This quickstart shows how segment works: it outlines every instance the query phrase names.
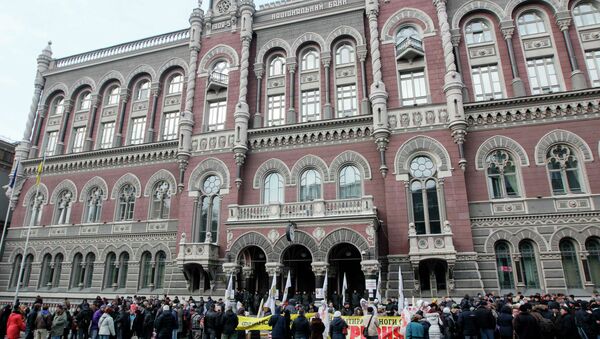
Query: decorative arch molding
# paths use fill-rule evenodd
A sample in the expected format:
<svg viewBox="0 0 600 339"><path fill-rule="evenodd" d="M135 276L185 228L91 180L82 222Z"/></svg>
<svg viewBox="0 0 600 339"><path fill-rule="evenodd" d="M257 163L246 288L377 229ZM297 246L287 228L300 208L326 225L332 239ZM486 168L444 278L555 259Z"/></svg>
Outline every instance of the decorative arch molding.
<svg viewBox="0 0 600 339"><path fill-rule="evenodd" d="M102 260L104 261L106 260L106 256L111 252L115 253L115 254L117 261L119 257L123 252L127 252L129 254L130 260L133 256L133 250L128 245L124 244L121 245L117 247L117 246L111 244L103 249L101 256Z"/></svg>
<svg viewBox="0 0 600 339"><path fill-rule="evenodd" d="M50 199L50 204L55 204L61 191L65 190L65 189L70 191L73 195L72 197L72 201L77 201L77 188L73 181L69 180L70 179L66 179L62 181L55 187Z"/></svg>
<svg viewBox="0 0 600 339"><path fill-rule="evenodd" d="M141 189L141 184L139 179L134 174L130 173L126 173L120 178L116 182L113 187L111 194L111 200L117 199L120 190L123 185L128 184L132 184L136 190L136 198L140 197L142 192Z"/></svg>
<svg viewBox="0 0 600 339"><path fill-rule="evenodd" d="M570 238L574 239L577 243L578 248L576 249L579 251L585 250L585 242L590 235L600 236L600 229L592 226L581 230L577 230L571 227L564 227L559 229L551 235L550 242L550 250L556 252L560 251L559 246L560 241L565 238Z"/></svg>
<svg viewBox="0 0 600 339"><path fill-rule="evenodd" d="M166 181L169 185L169 190L172 195L176 194L177 188L177 182L174 175L170 171L162 169L152 175L146 184L144 191L144 197L148 197L152 195L152 191L154 186L157 182L162 180Z"/></svg>
<svg viewBox="0 0 600 339"><path fill-rule="evenodd" d="M508 137L500 135L497 135L489 138L481 144L476 153L475 159L476 169L478 170L482 170L486 168L485 164L487 156L495 149L504 149L510 151L515 156L517 161L522 167L529 166L529 159L525 150L518 142Z"/></svg>
<svg viewBox="0 0 600 339"><path fill-rule="evenodd" d="M94 92L96 91L96 85L94 81L94 80L89 77L85 76L76 81L71 87L69 91L73 97L78 91L78 90L85 86L91 87L90 88L93 93ZM75 99L74 97L71 99Z"/></svg>
<svg viewBox="0 0 600 339"><path fill-rule="evenodd" d="M253 181L253 189L259 189L262 185L262 181L268 173L273 172L277 172L283 176L286 185L290 185L291 181L291 174L289 169L285 163L279 159L271 158L263 163L256 171Z"/></svg>
<svg viewBox="0 0 600 339"><path fill-rule="evenodd" d="M293 185L299 181L299 177L304 170L309 168L313 168L320 172L324 182L330 181L329 176L329 170L326 163L319 157L311 154L304 156L297 161L292 168L291 172L290 183Z"/></svg>
<svg viewBox="0 0 600 339"><path fill-rule="evenodd" d="M534 243L538 248L540 252L544 252L548 250L548 244L546 240L537 232L531 229L524 228L513 234L517 242L513 244L514 248L518 249L519 244L523 241L528 240Z"/></svg>
<svg viewBox="0 0 600 339"><path fill-rule="evenodd" d="M294 55L290 46L285 40L278 38L274 38L263 45L257 54L256 61L255 63L259 64L263 64L265 61L265 57L269 51L275 48L280 48L284 50L286 54L286 57L291 57Z"/></svg>
<svg viewBox="0 0 600 339"><path fill-rule="evenodd" d="M111 70L102 76L102 77L98 82L97 91L99 91L103 90L104 86L111 82L115 81L119 82L119 85L122 86L126 83L124 78L122 74L119 72L115 70Z"/></svg>
<svg viewBox="0 0 600 339"><path fill-rule="evenodd" d="M208 68L210 63L218 56L226 56L231 67L238 67L240 62L239 57L236 51L232 47L223 44L219 44L207 52L202 58L199 65L198 70L198 75L207 75L210 71Z"/></svg>
<svg viewBox="0 0 600 339"><path fill-rule="evenodd" d="M308 249L311 254L313 262L318 261L322 261L323 256L315 240L306 232L297 230L295 233L294 243L289 243L287 240L285 235L279 238L273 246L273 251L269 257L269 262L276 262L281 263L283 259L283 255L285 250L289 247L295 245L302 245Z"/></svg>
<svg viewBox="0 0 600 339"><path fill-rule="evenodd" d="M365 44L363 36L359 31L352 27L344 25L338 27L327 36L325 43L327 47L327 50L331 50L332 45L335 40L343 36L348 36L352 37L355 41L357 46L360 46Z"/></svg>
<svg viewBox="0 0 600 339"><path fill-rule="evenodd" d="M79 199L80 202L84 202L87 197L88 193L90 189L96 186L100 188L103 192L102 200L107 200L109 195L108 188L106 181L100 177L96 176L91 179L87 181L85 185L83 186Z"/></svg>
<svg viewBox="0 0 600 339"><path fill-rule="evenodd" d="M89 245L85 247L79 245L74 248L69 252L68 261L66 257L65 260L70 263L74 262L73 261L74 257L77 253L81 253L82 255L82 261L85 261L86 258L89 253L93 253L95 256L95 261L101 261L103 264L104 260L104 259L100 257L100 253L97 248L93 245Z"/></svg>
<svg viewBox="0 0 600 339"><path fill-rule="evenodd" d="M184 76L188 74L188 65L186 61L180 58L172 58L166 62L161 65L157 73L160 79L161 78L162 78L168 70L174 67L179 67L183 70L184 74Z"/></svg>
<svg viewBox="0 0 600 339"><path fill-rule="evenodd" d="M293 43L291 47L292 54L287 56L296 56L299 52L301 46L308 42L312 42L318 44L320 49L321 53L329 51L329 46L325 42L322 36L317 33L311 32L306 32L296 39Z"/></svg>
<svg viewBox="0 0 600 339"><path fill-rule="evenodd" d="M485 242L484 247L486 253L495 254L495 246L498 241L505 241L509 243L511 247L511 251L515 251L515 244L518 244L518 238L513 234L505 230L498 230L489 235Z"/></svg>
<svg viewBox="0 0 600 339"><path fill-rule="evenodd" d="M232 254L232 257L238 260L240 255L243 251L245 249L251 246L255 246L260 248L265 254L265 258L269 258L273 256L273 249L271 245L265 236L257 232L251 231L244 234L238 237L228 250L228 252Z"/></svg>
<svg viewBox="0 0 600 339"><path fill-rule="evenodd" d="M434 22L429 15L419 9L406 7L393 14L384 24L382 30L382 41L386 42L387 41L393 42L396 34L395 30L397 29L398 25L405 21L416 20L422 23L423 37L435 36L436 32Z"/></svg>
<svg viewBox="0 0 600 339"><path fill-rule="evenodd" d="M434 157L438 165L438 176L443 177L450 176L451 162L449 154L443 145L438 141L432 138L421 135L412 138L403 143L397 151L394 162L396 175L405 175L409 173L410 160L415 153L422 152L426 153Z"/></svg>
<svg viewBox="0 0 600 339"><path fill-rule="evenodd" d="M23 207L27 207L29 202L37 192L37 187L33 184L28 190L24 197L23 202ZM48 188L47 188L45 184L41 183L39 185L39 192L43 197L43 205L44 205L48 204L49 194Z"/></svg>
<svg viewBox="0 0 600 339"><path fill-rule="evenodd" d="M516 8L522 4L530 1L528 0L511 0L506 6L504 10L504 20L510 20ZM552 9L554 13L560 12L562 10L568 10L567 1L561 0L539 0L548 5Z"/></svg>
<svg viewBox="0 0 600 339"><path fill-rule="evenodd" d="M329 179L334 182L338 182L339 173L342 168L347 165L353 165L357 167L361 173L363 179L372 179L371 169L368 161L360 153L353 151L348 150L338 155L332 162L329 169Z"/></svg>
<svg viewBox="0 0 600 339"><path fill-rule="evenodd" d="M137 76L144 73L148 74L150 77L150 81L154 83L157 79L156 73L154 69L150 66L146 64L142 64L130 72L125 80L124 84L128 87L132 85L132 80Z"/></svg>
<svg viewBox="0 0 600 339"><path fill-rule="evenodd" d="M135 258L130 257L130 261L140 261L143 253L147 251L151 254L152 260L154 260L158 252L162 251L165 253L167 262L171 261L172 256L171 250L165 245L161 243L155 244L145 244L136 250L135 254Z"/></svg>
<svg viewBox="0 0 600 339"><path fill-rule="evenodd" d="M321 241L320 246L322 252L325 256L323 259L328 262L330 252L333 247L341 243L346 243L355 246L361 255L362 258L362 252L369 252L369 246L368 242L362 235L355 231L350 229L345 228L341 228L334 231L330 233Z"/></svg>
<svg viewBox="0 0 600 339"><path fill-rule="evenodd" d="M62 92L62 93L65 98L65 99L69 97L69 92L68 86L61 82L59 82L54 84L49 88L50 89L44 90L44 96L41 102L45 104L45 105L49 105L50 104L49 99L54 98L57 92Z"/></svg>
<svg viewBox="0 0 600 339"><path fill-rule="evenodd" d="M54 246L50 247L46 247L42 250L40 252L39 258L41 263L41 261L46 254L50 254L53 260L55 259L56 255L61 254L63 254L63 260L65 260L66 254L67 252L63 247L59 246Z"/></svg>
<svg viewBox="0 0 600 339"><path fill-rule="evenodd" d="M570 145L582 155L585 162L589 162L593 161L593 152L589 146L581 137L574 133L566 130L557 129L548 133L542 137L535 147L535 157L536 165L544 165L548 148L555 144L564 143Z"/></svg>
<svg viewBox="0 0 600 339"><path fill-rule="evenodd" d="M226 189L230 189L230 173L226 164L222 160L215 158L208 158L199 163L194 169L191 174L189 180L188 187L188 191L196 191L200 190L201 184L201 180L209 174L214 174L220 177L222 184L222 188Z"/></svg>
<svg viewBox="0 0 600 339"><path fill-rule="evenodd" d="M585 237L586 242L590 237L600 238L600 227L596 226L589 226L582 229L582 236ZM585 249L585 240L582 244L582 245Z"/></svg>
<svg viewBox="0 0 600 339"><path fill-rule="evenodd" d="M470 1L465 3L457 10L453 16L451 26L452 29L459 29L461 20L465 17L471 13L476 12L489 12L493 14L499 22L503 21L504 16L504 11L501 6L489 0L480 0L476 1Z"/></svg>
<svg viewBox="0 0 600 339"><path fill-rule="evenodd" d="M17 247L11 254L9 263L12 263L16 261L16 257L19 255L23 255L23 248L21 247ZM33 260L35 261L38 256L37 253L33 247L28 247L26 254L24 257L30 254L33 255Z"/></svg>

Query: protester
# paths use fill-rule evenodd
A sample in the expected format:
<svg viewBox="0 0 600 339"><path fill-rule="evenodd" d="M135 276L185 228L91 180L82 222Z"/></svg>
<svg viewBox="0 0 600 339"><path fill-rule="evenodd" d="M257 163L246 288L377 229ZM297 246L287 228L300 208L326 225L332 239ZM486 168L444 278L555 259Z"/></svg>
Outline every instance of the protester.
<svg viewBox="0 0 600 339"><path fill-rule="evenodd" d="M319 313L315 313L315 315L311 321L310 324L310 339L323 339L323 334L325 330L325 326L323 322L320 318L320 317Z"/></svg>
<svg viewBox="0 0 600 339"><path fill-rule="evenodd" d="M171 312L169 305L164 305L161 314L155 319L154 327L157 331L156 335L157 339L172 339L172 331L176 328L175 321ZM214 339L214 336L210 338Z"/></svg>
<svg viewBox="0 0 600 339"><path fill-rule="evenodd" d="M424 328L421 324L420 321L422 317L418 314L414 314L411 319L411 322L407 325L405 335L405 339L424 339L425 337L425 333Z"/></svg>
<svg viewBox="0 0 600 339"><path fill-rule="evenodd" d="M291 333L294 339L308 339L311 335L311 331L309 323L305 316L305 311L301 309L298 312L298 316L293 322L291 328Z"/></svg>
<svg viewBox="0 0 600 339"><path fill-rule="evenodd" d="M513 339L513 318L511 308L507 305L503 305L497 320L498 330L500 339Z"/></svg>
<svg viewBox="0 0 600 339"><path fill-rule="evenodd" d="M237 327L239 322L238 317L233 311L232 305L228 305L225 312L222 316L222 332L221 339L236 339L237 337L236 327Z"/></svg>
<svg viewBox="0 0 600 339"><path fill-rule="evenodd" d="M110 316L111 309L110 307L106 307L103 314L101 316L98 321L98 334L101 339L109 339L110 336L115 336L116 334L114 321L111 315Z"/></svg>
<svg viewBox="0 0 600 339"><path fill-rule="evenodd" d="M336 311L333 316L333 319L330 324L329 332L329 336L333 339L345 339L349 327L347 323L342 319L340 311Z"/></svg>
<svg viewBox="0 0 600 339"><path fill-rule="evenodd" d="M51 339L61 339L64 334L65 329L68 325L68 321L67 316L62 305L58 305L54 315L52 319L52 325L51 329L50 334ZM109 338L104 338L107 339Z"/></svg>
<svg viewBox="0 0 600 339"><path fill-rule="evenodd" d="M7 339L20 339L22 331L25 331L26 327L20 308L17 306L15 306L7 321L6 331L6 335Z"/></svg>
<svg viewBox="0 0 600 339"><path fill-rule="evenodd" d="M519 314L515 317L514 322L514 331L518 338L536 339L540 338L540 328L538 323L536 319L532 316L530 312L532 307L531 304L526 303L519 306Z"/></svg>
<svg viewBox="0 0 600 339"><path fill-rule="evenodd" d="M367 314L363 318L363 322L365 337L368 339L374 339L378 338L378 333L379 321L372 306L367 307Z"/></svg>

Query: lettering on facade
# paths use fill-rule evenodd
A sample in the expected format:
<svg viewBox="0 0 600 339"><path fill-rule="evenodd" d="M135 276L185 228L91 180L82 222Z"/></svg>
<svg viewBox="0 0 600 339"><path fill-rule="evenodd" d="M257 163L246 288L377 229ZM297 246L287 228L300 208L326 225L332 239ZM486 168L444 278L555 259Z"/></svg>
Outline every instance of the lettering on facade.
<svg viewBox="0 0 600 339"><path fill-rule="evenodd" d="M213 31L222 29L227 28L231 26L231 21L229 20L224 21L215 23L212 24L211 28Z"/></svg>
<svg viewBox="0 0 600 339"><path fill-rule="evenodd" d="M272 20L280 19L289 17L311 13L323 10L337 7L347 5L348 0L333 0L324 3L293 9L277 13L272 14L271 17Z"/></svg>

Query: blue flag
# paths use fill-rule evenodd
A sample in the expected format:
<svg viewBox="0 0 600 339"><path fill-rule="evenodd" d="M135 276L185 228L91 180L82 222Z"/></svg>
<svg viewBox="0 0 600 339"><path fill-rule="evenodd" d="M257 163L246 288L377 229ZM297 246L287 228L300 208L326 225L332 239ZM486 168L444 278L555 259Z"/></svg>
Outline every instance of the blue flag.
<svg viewBox="0 0 600 339"><path fill-rule="evenodd" d="M16 164L13 171L11 180L9 184L9 188L14 188L16 181L17 177L17 173L19 165L19 160L17 160Z"/></svg>

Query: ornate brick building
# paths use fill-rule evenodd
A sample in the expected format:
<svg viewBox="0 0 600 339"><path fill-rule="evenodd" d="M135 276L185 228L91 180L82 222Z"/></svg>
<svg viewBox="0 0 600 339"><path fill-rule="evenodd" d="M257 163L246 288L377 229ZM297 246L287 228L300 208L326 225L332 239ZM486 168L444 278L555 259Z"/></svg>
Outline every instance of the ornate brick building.
<svg viewBox="0 0 600 339"><path fill-rule="evenodd" d="M54 59L49 45L39 57L35 91L24 135L15 155L21 160L14 214L0 268L0 289L6 298L14 292L19 264L25 259L23 296L76 297L103 295L222 294L228 274L235 273L237 286L265 292L273 275L279 275L281 286L290 270L295 292L314 290L328 272L330 291L339 290L345 273L351 290L363 290L365 278L381 276L382 292L396 296L400 265L407 296L459 295L483 291L566 292L583 295L600 285L600 169L598 162L600 133L600 1L450 0L287 0L256 8L251 0L211 0L208 10L194 9L187 29L65 58ZM45 153L44 176L36 196L35 169ZM31 225L31 245L23 252L27 228Z"/></svg>

